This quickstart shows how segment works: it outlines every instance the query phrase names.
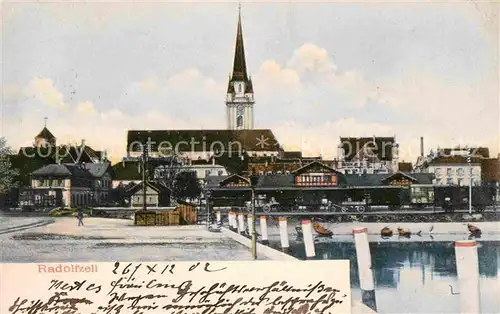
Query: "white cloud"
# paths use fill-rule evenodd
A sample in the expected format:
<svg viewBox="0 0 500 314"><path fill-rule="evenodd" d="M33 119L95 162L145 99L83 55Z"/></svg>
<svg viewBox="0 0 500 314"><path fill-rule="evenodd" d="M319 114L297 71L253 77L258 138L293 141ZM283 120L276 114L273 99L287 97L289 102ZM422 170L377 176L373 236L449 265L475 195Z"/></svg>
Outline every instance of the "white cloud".
<svg viewBox="0 0 500 314"><path fill-rule="evenodd" d="M304 72L321 73L330 74L335 72L337 67L326 50L326 49L318 47L317 45L310 43L306 43L294 51L292 56L288 62L288 66L295 69L299 72L304 73Z"/></svg>
<svg viewBox="0 0 500 314"><path fill-rule="evenodd" d="M300 83L300 76L294 69L283 67L280 64L273 60L263 61L260 67L258 73L254 76L253 81L257 89L258 93L268 93L275 94L281 92L286 92L291 93L299 91Z"/></svg>
<svg viewBox="0 0 500 314"><path fill-rule="evenodd" d="M86 101L82 102L81 102L76 105L76 109L77 113L83 114L86 115L92 115L96 113L96 111L92 102Z"/></svg>
<svg viewBox="0 0 500 314"><path fill-rule="evenodd" d="M35 98L42 103L50 107L62 109L66 109L68 106L64 101L63 94L58 91L54 85L53 81L49 78L34 78L29 84L25 91L27 97Z"/></svg>

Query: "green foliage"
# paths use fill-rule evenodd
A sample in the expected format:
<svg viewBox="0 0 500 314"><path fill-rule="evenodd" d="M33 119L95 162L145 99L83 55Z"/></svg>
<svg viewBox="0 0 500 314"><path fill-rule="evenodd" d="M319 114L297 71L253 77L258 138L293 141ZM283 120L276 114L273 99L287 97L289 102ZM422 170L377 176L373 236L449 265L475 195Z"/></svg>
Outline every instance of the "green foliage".
<svg viewBox="0 0 500 314"><path fill-rule="evenodd" d="M126 200L129 195L128 195L126 191L129 186L122 183L120 183L116 188L112 189L111 194L111 199L112 201L117 203L121 206L126 206Z"/></svg>
<svg viewBox="0 0 500 314"><path fill-rule="evenodd" d="M13 168L12 164L10 159L11 159L12 152L5 139L5 138L1 137L0 140L0 193L4 193L15 187L16 187L15 178L19 175L19 171Z"/></svg>
<svg viewBox="0 0 500 314"><path fill-rule="evenodd" d="M172 195L177 199L182 200L198 198L201 194L202 188L200 183L195 172L187 171L182 171L177 174L175 178L172 191Z"/></svg>

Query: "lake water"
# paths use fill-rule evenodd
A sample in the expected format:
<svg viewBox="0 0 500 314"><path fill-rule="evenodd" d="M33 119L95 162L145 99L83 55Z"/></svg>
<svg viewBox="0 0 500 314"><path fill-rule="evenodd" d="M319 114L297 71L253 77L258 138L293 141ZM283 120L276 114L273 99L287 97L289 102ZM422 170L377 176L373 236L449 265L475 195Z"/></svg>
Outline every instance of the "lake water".
<svg viewBox="0 0 500 314"><path fill-rule="evenodd" d="M455 293L459 292L455 261L455 254L453 242L371 242L370 244L376 289L377 312L385 313L460 313L460 295L451 294L450 284ZM500 279L498 278L500 266L500 241L482 241L478 248L482 313L500 313ZM317 243L315 247L316 251L316 259L349 259L351 263L351 270L350 274L353 298L361 300L355 247L353 242L337 242L333 241ZM305 259L305 252L303 243L290 241L291 254L300 259ZM279 248L279 241L270 238L272 247Z"/></svg>

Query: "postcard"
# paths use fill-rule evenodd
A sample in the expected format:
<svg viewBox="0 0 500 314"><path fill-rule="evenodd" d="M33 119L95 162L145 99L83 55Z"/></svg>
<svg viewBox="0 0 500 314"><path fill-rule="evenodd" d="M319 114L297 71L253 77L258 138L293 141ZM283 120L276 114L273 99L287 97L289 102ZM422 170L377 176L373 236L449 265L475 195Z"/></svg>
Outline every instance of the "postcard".
<svg viewBox="0 0 500 314"><path fill-rule="evenodd" d="M500 313L500 238L499 3L495 1L200 1L48 1L2 1L0 101L0 313L142 314L443 313Z"/></svg>

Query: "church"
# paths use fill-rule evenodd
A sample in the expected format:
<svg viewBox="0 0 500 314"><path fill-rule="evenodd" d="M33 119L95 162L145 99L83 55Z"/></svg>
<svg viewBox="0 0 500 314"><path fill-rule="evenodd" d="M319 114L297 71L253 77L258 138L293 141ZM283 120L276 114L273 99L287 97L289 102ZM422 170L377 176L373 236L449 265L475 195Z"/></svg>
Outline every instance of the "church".
<svg viewBox="0 0 500 314"><path fill-rule="evenodd" d="M142 155L142 146L148 142L149 156L164 156L173 153L187 159L193 160L208 159L225 155L232 157L238 156L261 157L281 157L284 152L281 146L270 129L254 129L255 120L254 111L255 101L252 80L247 70L240 9L238 17L233 67L228 83L225 105L226 123L226 129L142 130L129 130L127 136L127 158L134 158Z"/></svg>

